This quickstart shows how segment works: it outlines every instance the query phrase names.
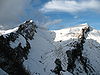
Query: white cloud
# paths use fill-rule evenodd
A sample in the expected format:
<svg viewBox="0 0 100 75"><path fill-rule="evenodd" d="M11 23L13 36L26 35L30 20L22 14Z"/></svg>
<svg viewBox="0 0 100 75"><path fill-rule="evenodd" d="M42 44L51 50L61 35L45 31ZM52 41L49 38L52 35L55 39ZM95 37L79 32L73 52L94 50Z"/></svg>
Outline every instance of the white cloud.
<svg viewBox="0 0 100 75"><path fill-rule="evenodd" d="M24 12L25 8L31 0L27 1L28 0L0 0L0 24L2 24L10 22L14 23L15 22L16 23L17 22L19 18L18 17L22 15Z"/></svg>
<svg viewBox="0 0 100 75"><path fill-rule="evenodd" d="M53 0L48 2L47 2L41 10L41 11L46 12L62 12L75 13L89 10L96 11L100 10L100 1L98 0L83 0L79 1L73 0Z"/></svg>
<svg viewBox="0 0 100 75"><path fill-rule="evenodd" d="M45 25L45 26L58 24L62 22L62 19L54 19L56 20L46 22Z"/></svg>
<svg viewBox="0 0 100 75"><path fill-rule="evenodd" d="M77 16L72 17L75 19L79 19L81 17Z"/></svg>
<svg viewBox="0 0 100 75"><path fill-rule="evenodd" d="M40 3L41 5L41 0L0 0L0 26L2 25L5 29L8 28L6 29L11 28L12 28L16 26L20 23L21 23L26 20L32 19L37 23L36 21L39 21L37 22L41 25L42 23L42 25L48 20L47 17L43 15L43 13L36 7L39 7ZM1 30L1 27L0 28Z"/></svg>

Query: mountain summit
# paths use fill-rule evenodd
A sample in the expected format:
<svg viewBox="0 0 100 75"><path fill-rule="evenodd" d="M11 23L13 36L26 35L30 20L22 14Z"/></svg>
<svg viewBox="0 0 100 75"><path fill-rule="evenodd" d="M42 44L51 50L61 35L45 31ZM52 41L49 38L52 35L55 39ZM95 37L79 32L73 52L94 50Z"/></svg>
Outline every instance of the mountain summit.
<svg viewBox="0 0 100 75"><path fill-rule="evenodd" d="M7 30L1 30L0 33L0 75L4 75L5 73L11 75L100 75L100 67L99 69L100 63L99 65L100 61L100 31L94 29L87 24L83 24L76 26L59 30L57 30L49 31L40 27L36 26L34 22L31 20L29 20L20 25L20 26L13 29Z"/></svg>

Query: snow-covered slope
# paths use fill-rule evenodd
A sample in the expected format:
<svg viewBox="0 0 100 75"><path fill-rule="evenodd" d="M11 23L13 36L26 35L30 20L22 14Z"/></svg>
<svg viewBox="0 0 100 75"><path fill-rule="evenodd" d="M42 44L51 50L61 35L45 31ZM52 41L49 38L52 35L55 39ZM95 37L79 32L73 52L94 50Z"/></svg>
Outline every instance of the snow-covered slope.
<svg viewBox="0 0 100 75"><path fill-rule="evenodd" d="M89 26L87 24L83 24L76 26L59 30L49 31L41 27L37 27L32 21L27 21L27 22L18 27L14 29L8 30L10 32L4 31L0 31L1 36L0 37L1 38L2 34L4 39L0 39L0 43L1 42L7 42L5 43L1 43L1 45L0 46L5 45L5 46L1 47L0 50L1 51L0 54L0 63L4 64L5 62L9 61L10 64L4 65L5 66L0 66L3 70L12 75L17 74L22 75L20 74L27 75L56 75L54 74L61 75L100 75L99 69L100 63L100 31L93 29ZM20 61L18 62L17 62L22 68L19 69L24 69L19 72L23 71L21 72L23 73L17 73L19 70L11 70L13 69L9 66L14 66L16 69L20 68L15 66L11 64L17 64L16 63L15 61ZM8 51L9 56L11 55L12 59L5 56L3 49L5 49L5 51ZM1 41L2 40L8 39L10 38L15 40L4 41ZM3 71L0 75L3 75L4 72ZM13 51L12 54L9 51ZM14 33L14 35L10 35L13 33ZM12 36L16 38L9 37ZM4 48L6 45L7 49L5 48ZM22 51L20 56L20 51ZM13 71L17 72L15 74ZM10 50L6 50L9 48ZM13 54L14 52L15 54L14 56ZM7 68L7 67L8 66L10 68ZM24 52L25 53L25 57L24 54ZM10 69L10 71L8 70L9 69ZM16 60L14 60L15 58ZM19 64L20 62L21 64ZM25 49L25 52L24 51ZM7 58L7 61L6 60Z"/></svg>
<svg viewBox="0 0 100 75"><path fill-rule="evenodd" d="M66 64L67 66L67 71L71 72L74 75L74 74L77 75L100 75L100 66L99 68L100 64L99 65L100 61L100 38L99 40L100 36L100 31L98 31L94 29L93 29L86 24L81 24L81 25L65 29L55 31L56 35L55 41L56 41L58 46L61 46L62 50L62 52L67 53L67 59L66 57L68 64ZM62 56L62 55L60 57L64 58ZM87 30L84 30L85 29Z"/></svg>

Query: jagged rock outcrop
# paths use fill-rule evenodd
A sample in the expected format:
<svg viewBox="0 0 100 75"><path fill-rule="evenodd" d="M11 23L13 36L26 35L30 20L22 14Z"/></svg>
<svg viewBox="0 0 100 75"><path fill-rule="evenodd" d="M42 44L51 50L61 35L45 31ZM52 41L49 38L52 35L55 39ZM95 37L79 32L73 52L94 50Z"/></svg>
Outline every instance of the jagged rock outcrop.
<svg viewBox="0 0 100 75"><path fill-rule="evenodd" d="M85 36L88 36L88 32L90 31L90 27L86 27L82 29L82 34L80 38L77 39L80 41L75 41L73 44L74 49L70 50L67 50L66 53L68 58L68 62L67 71L71 72L71 73L76 75L80 75L80 72L84 72L88 75L95 75L94 71L95 73L95 71L92 66L88 61L89 59L87 57L83 56L82 52L84 49L84 47L83 47L87 37ZM80 63L82 66L83 71L79 70L81 69L76 69L77 64L75 63L76 61ZM78 72L75 72L75 70L78 70ZM76 43L75 44L75 42L76 42ZM79 66L79 65L78 64L78 66Z"/></svg>
<svg viewBox="0 0 100 75"><path fill-rule="evenodd" d="M29 75L29 72L26 70L25 69L23 65L24 60L27 60L27 56L29 52L29 50L31 47L29 41L30 40L32 40L34 35L36 32L36 25L31 21L26 21L25 23L20 25L17 30L8 34L1 35L0 38L0 68L2 69L10 75ZM13 45L15 42L15 46Z"/></svg>
<svg viewBox="0 0 100 75"><path fill-rule="evenodd" d="M51 72L53 72L58 75L61 75L61 71L65 72L62 67L61 64L62 64L60 60L61 59L56 59L55 62L56 66L53 71L52 69Z"/></svg>

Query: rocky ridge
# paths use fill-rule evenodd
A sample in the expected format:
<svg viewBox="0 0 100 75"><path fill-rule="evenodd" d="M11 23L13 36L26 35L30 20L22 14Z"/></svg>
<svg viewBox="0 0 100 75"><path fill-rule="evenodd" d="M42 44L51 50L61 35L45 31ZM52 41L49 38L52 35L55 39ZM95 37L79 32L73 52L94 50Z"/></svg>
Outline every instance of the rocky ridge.
<svg viewBox="0 0 100 75"><path fill-rule="evenodd" d="M96 30L92 28L87 24L81 24L81 25L63 29L59 30L49 31L43 28L39 27L38 28L32 20L29 20L22 24L18 27L14 29L4 31L0 31L0 68L10 75L56 75L54 74L61 75L98 75L100 74L99 70L100 68L97 66L100 66L99 61L100 63L100 39L99 41L100 35L100 31Z"/></svg>

